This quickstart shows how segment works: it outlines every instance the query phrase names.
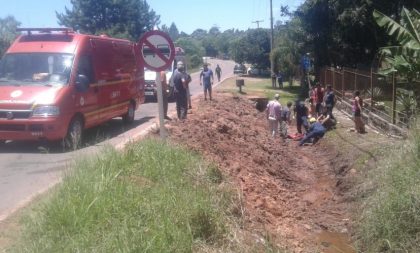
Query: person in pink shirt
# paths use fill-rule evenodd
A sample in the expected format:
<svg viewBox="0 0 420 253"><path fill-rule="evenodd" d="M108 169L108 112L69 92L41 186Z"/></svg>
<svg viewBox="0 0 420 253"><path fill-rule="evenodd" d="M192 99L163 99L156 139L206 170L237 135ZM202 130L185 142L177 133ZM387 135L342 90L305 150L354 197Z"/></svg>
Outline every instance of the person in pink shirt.
<svg viewBox="0 0 420 253"><path fill-rule="evenodd" d="M280 98L279 94L275 94L275 96L273 100L269 101L268 105L267 103L266 115L268 122L270 134L274 137L276 136L278 132L279 122L281 118L281 106L278 100Z"/></svg>

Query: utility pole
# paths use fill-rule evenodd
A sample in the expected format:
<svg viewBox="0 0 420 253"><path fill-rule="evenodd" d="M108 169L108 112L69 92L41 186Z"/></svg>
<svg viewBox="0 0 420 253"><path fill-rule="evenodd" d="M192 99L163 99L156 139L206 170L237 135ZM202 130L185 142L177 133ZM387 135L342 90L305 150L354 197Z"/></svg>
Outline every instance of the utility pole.
<svg viewBox="0 0 420 253"><path fill-rule="evenodd" d="M252 22L253 23L257 23L257 28L259 28L259 23L263 22L265 20L257 20Z"/></svg>
<svg viewBox="0 0 420 253"><path fill-rule="evenodd" d="M274 70L274 60L272 56L274 44L274 40L273 23L273 15L272 0L270 0L270 25L271 29L270 48L270 58L271 70L272 88L276 88L276 80Z"/></svg>

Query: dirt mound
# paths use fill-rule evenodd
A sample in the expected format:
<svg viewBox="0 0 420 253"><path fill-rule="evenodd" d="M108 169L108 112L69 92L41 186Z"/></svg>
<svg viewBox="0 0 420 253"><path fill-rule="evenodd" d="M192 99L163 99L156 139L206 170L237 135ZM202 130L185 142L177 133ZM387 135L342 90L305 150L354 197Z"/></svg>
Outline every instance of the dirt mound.
<svg viewBox="0 0 420 253"><path fill-rule="evenodd" d="M264 112L260 112L256 109L255 102L241 97L217 94L216 100L210 101L199 100L194 106L194 110L185 121L172 121L168 127L171 140L178 142L202 154L208 159L216 163L219 167L237 186L243 194L245 203L247 224L249 229L260 231L268 231L274 242L283 243L294 252L314 252L315 247L322 248L328 248L328 243L321 244L319 239L326 232L347 232L346 225L348 221L345 204L340 201L337 185L336 173L331 166L337 158L337 153L322 142L313 147L298 147L295 141L285 141L279 138L272 138L269 134ZM294 133L294 126L290 129Z"/></svg>

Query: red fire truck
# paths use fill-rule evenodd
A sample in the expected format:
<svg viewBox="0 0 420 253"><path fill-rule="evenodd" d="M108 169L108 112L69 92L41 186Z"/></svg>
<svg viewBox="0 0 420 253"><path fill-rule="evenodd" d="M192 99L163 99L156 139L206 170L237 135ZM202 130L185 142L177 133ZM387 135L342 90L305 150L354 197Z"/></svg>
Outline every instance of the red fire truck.
<svg viewBox="0 0 420 253"><path fill-rule="evenodd" d="M98 125L115 117L122 117L123 121L129 123L134 120L134 113L138 106L144 102L144 66L136 48L136 44L129 41L101 36L78 34L67 28L28 28L19 30L23 33L13 43L2 58L0 65L0 143L9 140L62 140L66 148L73 149L78 148L81 142L83 130Z"/></svg>

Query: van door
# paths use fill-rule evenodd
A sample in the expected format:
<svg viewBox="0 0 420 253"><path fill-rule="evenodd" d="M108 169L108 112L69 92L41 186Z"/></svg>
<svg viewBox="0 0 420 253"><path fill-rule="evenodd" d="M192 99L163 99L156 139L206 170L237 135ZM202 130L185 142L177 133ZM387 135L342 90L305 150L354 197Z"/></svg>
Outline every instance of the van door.
<svg viewBox="0 0 420 253"><path fill-rule="evenodd" d="M93 52L93 62L98 81L100 112L100 117L101 121L106 121L114 117L119 116L126 112L129 105L123 101L124 94L123 87L125 83L129 78L124 75L124 69L120 68L117 63L119 55L118 54L119 45L115 41L107 39L92 39L94 51Z"/></svg>
<svg viewBox="0 0 420 253"><path fill-rule="evenodd" d="M92 61L92 56L88 53L79 55L78 59L77 68L76 83L79 76L82 76L87 78L89 84L86 90L76 88L76 97L75 99L77 111L79 111L83 113L85 120L85 129L95 125L99 124L100 120L99 115L99 101L98 97L99 91L96 83Z"/></svg>

